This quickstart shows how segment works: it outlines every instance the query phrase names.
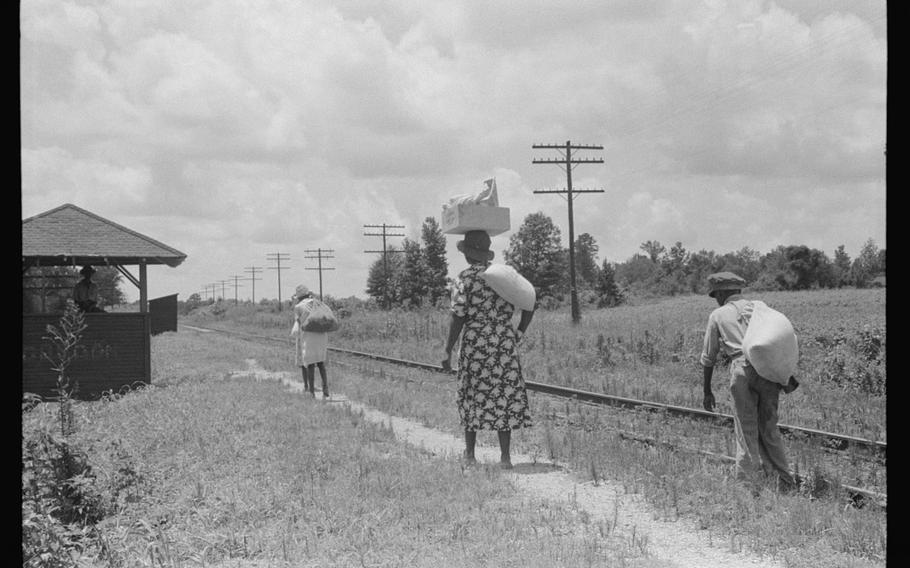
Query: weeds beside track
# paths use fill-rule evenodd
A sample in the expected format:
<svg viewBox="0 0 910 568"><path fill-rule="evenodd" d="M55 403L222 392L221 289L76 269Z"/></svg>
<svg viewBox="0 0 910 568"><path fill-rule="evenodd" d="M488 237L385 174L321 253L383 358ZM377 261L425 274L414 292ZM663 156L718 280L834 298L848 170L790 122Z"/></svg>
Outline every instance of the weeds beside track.
<svg viewBox="0 0 910 568"><path fill-rule="evenodd" d="M731 427L733 416L673 405L608 395L526 380L527 390L563 400L587 404L596 407L610 406L639 412L658 413L664 416L701 421L717 426ZM783 434L791 439L802 439L828 453L837 455L840 459L869 461L876 467L885 467L887 447L885 442L871 440L813 429L781 424L780 428ZM735 459L725 454L685 445L618 428L609 428L624 439L646 444L662 446L675 451L697 453L710 458L729 462ZM341 348L329 347L333 352L389 364L400 367L406 367L444 374L455 374L457 370L446 370L441 366ZM861 506L871 503L886 508L887 494L871 489L863 488L816 478L813 482L827 487L836 485L842 488L854 504ZM221 333L250 340L286 343L288 339L209 327L187 326L194 329ZM554 413L554 418L576 427L566 415L558 416Z"/></svg>

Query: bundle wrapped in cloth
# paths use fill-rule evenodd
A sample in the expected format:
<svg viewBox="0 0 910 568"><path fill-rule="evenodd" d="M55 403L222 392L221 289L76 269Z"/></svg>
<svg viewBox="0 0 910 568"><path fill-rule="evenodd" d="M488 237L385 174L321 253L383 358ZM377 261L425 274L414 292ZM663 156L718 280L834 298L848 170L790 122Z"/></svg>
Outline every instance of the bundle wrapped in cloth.
<svg viewBox="0 0 910 568"><path fill-rule="evenodd" d="M485 188L476 195L464 194L454 196L442 207L441 224L442 232L448 234L462 234L474 230L482 230L493 236L508 231L510 227L509 216L509 209L505 207L499 207L495 179L489 179L484 182Z"/></svg>
<svg viewBox="0 0 910 568"><path fill-rule="evenodd" d="M337 318L329 306L323 302L317 299L311 299L306 302L306 305L298 316L298 320L302 320L299 326L299 330L310 332L330 332L337 331L340 326Z"/></svg>

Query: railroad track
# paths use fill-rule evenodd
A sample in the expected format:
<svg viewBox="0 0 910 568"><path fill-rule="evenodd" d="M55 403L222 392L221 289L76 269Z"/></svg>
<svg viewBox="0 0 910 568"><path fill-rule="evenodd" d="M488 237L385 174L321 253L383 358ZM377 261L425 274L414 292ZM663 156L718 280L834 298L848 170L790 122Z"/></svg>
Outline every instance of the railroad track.
<svg viewBox="0 0 910 568"><path fill-rule="evenodd" d="M676 417L709 421L719 425L733 426L732 415L673 405L610 395L531 381L525 381L527 390L564 399L582 402L597 406L609 406L627 409L660 412ZM791 425L779 424L780 431L787 436L799 436L815 440L824 450L842 453L852 450L859 450L872 456L873 460L882 466L886 464L887 443L883 442ZM439 365L413 361L337 347L328 347L330 351L399 366L419 369L444 374L456 374L458 369L447 369ZM887 501L887 495L863 488L841 485L856 503L871 501L884 508ZM194 326L184 326L190 329L207 332L215 332L247 339L263 340L269 342L286 343L287 339L234 331ZM662 442L630 432L617 432L622 438L652 445L669 445ZM730 461L734 458L699 450L691 450L724 461Z"/></svg>

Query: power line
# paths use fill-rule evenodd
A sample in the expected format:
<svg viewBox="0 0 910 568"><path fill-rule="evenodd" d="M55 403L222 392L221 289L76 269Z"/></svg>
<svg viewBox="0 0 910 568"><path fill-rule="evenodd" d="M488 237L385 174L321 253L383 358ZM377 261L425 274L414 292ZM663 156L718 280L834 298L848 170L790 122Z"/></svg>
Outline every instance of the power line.
<svg viewBox="0 0 910 568"><path fill-rule="evenodd" d="M564 145L552 144L538 144L532 145L532 149L554 149L564 152L561 159L550 158L546 159L533 159L532 164L557 164L563 168L567 176L567 190L538 190L533 193L553 193L560 194L565 193L568 207L570 288L572 319L573 323L579 323L581 319L576 284L574 241L574 217L573 208L574 194L581 193L603 193L604 190L574 190L572 184L572 169L576 164L603 163L603 158L585 158L581 159L572 157L572 150L603 150L603 146L597 145L572 145L568 140Z"/></svg>
<svg viewBox="0 0 910 568"><path fill-rule="evenodd" d="M209 288L211 288L212 300L212 302L216 302L216 289L217 283L210 283L206 285L207 292Z"/></svg>
<svg viewBox="0 0 910 568"><path fill-rule="evenodd" d="M226 298L225 288L225 284L229 282L229 280L221 280L217 282L221 285L222 291L222 300L225 300Z"/></svg>
<svg viewBox="0 0 910 568"><path fill-rule="evenodd" d="M336 270L333 268L327 268L322 266L322 258L334 258L334 256L328 255L323 255L323 253L329 253L334 252L334 250L317 248L318 249L308 249L303 252L308 253L316 253L315 256L304 256L309 259L315 258L318 259L318 268L305 268L305 270L319 270L319 292L320 300L323 300L322 274L323 270Z"/></svg>
<svg viewBox="0 0 910 568"><path fill-rule="evenodd" d="M235 305L239 305L238 296L238 286L243 286L238 283L239 280L244 279L244 277L236 275L234 275L230 277L234 280L235 300Z"/></svg>
<svg viewBox="0 0 910 568"><path fill-rule="evenodd" d="M261 280L261 278L256 278L256 272L263 270L262 267L251 266L249 267L245 267L245 271L252 275L246 278L252 282L252 290L251 303L255 304L255 280Z"/></svg>
<svg viewBox="0 0 910 568"><path fill-rule="evenodd" d="M281 270L289 268L289 267L281 265L282 260L288 261L290 258L289 254L285 253L278 252L274 253L267 253L267 260L276 261L276 266L267 268L277 270L278 292L278 309L281 310Z"/></svg>
<svg viewBox="0 0 910 568"><path fill-rule="evenodd" d="M404 236L404 233L388 233L387 229L403 229L404 225L388 225L384 223L379 225L363 225L364 228L382 228L382 233L364 233L364 236L378 236L382 237L383 247L381 251L363 251L367 253L382 253L383 257L383 265L385 276L385 280L383 284L383 296L387 309L390 309L391 303L389 293L389 287L390 275L388 267L388 253L398 253L403 251L395 249L389 250L387 247L387 237L398 236Z"/></svg>

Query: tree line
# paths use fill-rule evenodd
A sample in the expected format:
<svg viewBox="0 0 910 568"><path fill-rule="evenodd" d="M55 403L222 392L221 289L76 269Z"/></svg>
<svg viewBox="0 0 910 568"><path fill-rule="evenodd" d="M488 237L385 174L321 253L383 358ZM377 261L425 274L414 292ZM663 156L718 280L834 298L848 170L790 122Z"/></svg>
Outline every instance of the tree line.
<svg viewBox="0 0 910 568"><path fill-rule="evenodd" d="M847 287L863 288L882 284L886 268L886 250L868 238L855 259L851 259L843 245L837 246L831 258L823 251L803 245L782 245L764 254L746 247L734 252L720 253L706 250L688 251L680 241L668 247L653 239L640 244L640 252L622 262L599 261L597 241L588 233L582 233L574 241L577 295L582 303L599 307L611 307L623 304L633 298L654 297L707 292L706 278L712 272L731 271L743 276L752 290L798 290ZM427 217L422 225L420 238L416 240L405 238L400 247L391 246L370 265L365 292L380 307L418 308L428 306L448 306L451 282L446 254L446 239L435 217ZM558 307L570 301L569 249L563 246L561 232L551 218L542 212L529 214L511 238L502 258L493 261L511 264L535 286L540 304L544 308ZM77 267L44 267L30 270L23 287L25 313L59 311L79 277ZM93 279L99 286L102 306L115 306L124 302L121 274L114 267L99 267ZM192 305L205 304L197 293L187 300Z"/></svg>
<svg viewBox="0 0 910 568"><path fill-rule="evenodd" d="M707 250L689 251L679 241L668 247L655 240L648 240L640 245L640 252L622 262L599 261L597 242L589 233L582 233L574 241L577 293L581 302L599 307L618 306L634 298L707 293L707 276L713 272L732 271L745 278L751 290L799 290L883 285L886 268L886 251L871 238L866 241L857 257L853 260L840 244L830 257L823 251L803 245L781 245L764 254L747 247L734 252L719 253ZM369 269L366 292L376 303L389 307L413 307L445 305L449 299L448 264L445 253L445 238L433 216L423 222L420 241L405 239L400 248L391 247L384 258L378 258ZM501 261L513 266L535 286L542 307L557 307L569 301L569 249L562 245L561 232L550 217L541 212L529 214L511 238Z"/></svg>

